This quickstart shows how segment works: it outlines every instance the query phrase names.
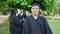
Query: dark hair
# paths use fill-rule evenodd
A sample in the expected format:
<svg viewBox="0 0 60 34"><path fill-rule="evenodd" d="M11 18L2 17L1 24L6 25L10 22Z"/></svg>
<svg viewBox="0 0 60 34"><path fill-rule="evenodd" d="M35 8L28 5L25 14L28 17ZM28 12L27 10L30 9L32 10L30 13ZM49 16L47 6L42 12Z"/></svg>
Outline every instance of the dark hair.
<svg viewBox="0 0 60 34"><path fill-rule="evenodd" d="M12 9L11 9L10 13L11 11L11 15L15 15L16 14L16 10L14 8Z"/></svg>

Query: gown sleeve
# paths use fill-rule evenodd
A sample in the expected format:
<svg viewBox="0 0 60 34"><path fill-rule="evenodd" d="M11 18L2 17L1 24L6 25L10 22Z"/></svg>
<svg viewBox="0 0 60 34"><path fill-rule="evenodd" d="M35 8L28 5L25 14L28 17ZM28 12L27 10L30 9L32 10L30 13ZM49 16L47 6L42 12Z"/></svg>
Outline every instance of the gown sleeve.
<svg viewBox="0 0 60 34"><path fill-rule="evenodd" d="M20 27L21 23L20 25L20 22L17 17L14 17L14 24L18 27Z"/></svg>
<svg viewBox="0 0 60 34"><path fill-rule="evenodd" d="M52 34L51 28L50 28L48 23L46 19L44 17L45 29L45 34Z"/></svg>
<svg viewBox="0 0 60 34"><path fill-rule="evenodd" d="M26 19L23 24L22 29L22 34L29 34L29 29L28 24L28 20Z"/></svg>

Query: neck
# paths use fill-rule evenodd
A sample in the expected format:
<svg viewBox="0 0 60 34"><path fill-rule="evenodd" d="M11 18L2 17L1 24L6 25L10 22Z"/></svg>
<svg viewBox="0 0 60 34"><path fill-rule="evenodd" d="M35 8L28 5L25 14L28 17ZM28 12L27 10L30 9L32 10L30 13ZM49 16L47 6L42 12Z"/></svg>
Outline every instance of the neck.
<svg viewBox="0 0 60 34"><path fill-rule="evenodd" d="M35 18L33 19L37 19L38 17L38 15L31 15Z"/></svg>
<svg viewBox="0 0 60 34"><path fill-rule="evenodd" d="M38 15L33 15L32 13L32 16L38 17Z"/></svg>

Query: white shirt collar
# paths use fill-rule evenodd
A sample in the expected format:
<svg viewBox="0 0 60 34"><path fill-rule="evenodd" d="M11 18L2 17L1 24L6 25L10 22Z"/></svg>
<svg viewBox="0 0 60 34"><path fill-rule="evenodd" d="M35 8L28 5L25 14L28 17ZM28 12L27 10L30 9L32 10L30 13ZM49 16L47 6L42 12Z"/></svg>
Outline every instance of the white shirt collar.
<svg viewBox="0 0 60 34"><path fill-rule="evenodd" d="M23 14L24 13L19 14L22 16Z"/></svg>
<svg viewBox="0 0 60 34"><path fill-rule="evenodd" d="M34 16L34 19L37 19L38 16Z"/></svg>

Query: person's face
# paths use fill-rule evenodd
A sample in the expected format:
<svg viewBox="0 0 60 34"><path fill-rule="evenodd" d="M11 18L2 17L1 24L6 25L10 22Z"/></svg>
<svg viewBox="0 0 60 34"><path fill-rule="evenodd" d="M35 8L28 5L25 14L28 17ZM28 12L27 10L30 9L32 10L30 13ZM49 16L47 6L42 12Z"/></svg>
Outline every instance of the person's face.
<svg viewBox="0 0 60 34"><path fill-rule="evenodd" d="M23 9L22 10L21 8L20 13L23 13Z"/></svg>
<svg viewBox="0 0 60 34"><path fill-rule="evenodd" d="M32 6L31 11L33 15L38 15L39 13L39 6Z"/></svg>

